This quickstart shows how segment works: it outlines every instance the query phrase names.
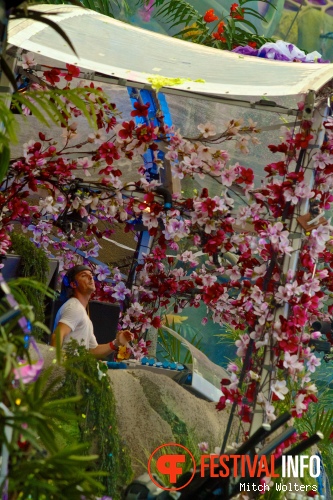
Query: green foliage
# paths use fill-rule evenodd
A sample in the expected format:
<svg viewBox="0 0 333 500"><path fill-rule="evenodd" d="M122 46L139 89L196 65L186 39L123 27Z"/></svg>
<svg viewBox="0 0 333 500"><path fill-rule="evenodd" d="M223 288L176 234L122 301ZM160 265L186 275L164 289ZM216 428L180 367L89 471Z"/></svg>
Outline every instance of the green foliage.
<svg viewBox="0 0 333 500"><path fill-rule="evenodd" d="M236 340L238 340L240 337L244 332L240 330L236 329L227 324L226 324L222 326L223 332L224 333L218 334L215 336L220 338L218 343L234 345Z"/></svg>
<svg viewBox="0 0 333 500"><path fill-rule="evenodd" d="M184 0L155 0L154 5L156 8L155 17L160 18L169 24L170 29L178 26L182 29L173 36L200 44L211 46L216 48L232 50L236 46L244 46L251 42L255 42L258 48L268 41L273 41L273 39L260 36L255 26L248 18L254 17L265 23L265 19L258 11L246 6L253 0L240 0L238 9L241 14L240 18L225 15L225 10L221 9L222 11L217 21L212 23L207 23L202 15L190 4ZM224 24L224 29L219 38L213 38L213 33L217 33L218 24L222 21ZM139 0L138 4L145 5L147 0ZM264 0L264 3L268 3L274 8L269 1Z"/></svg>
<svg viewBox="0 0 333 500"><path fill-rule="evenodd" d="M0 94L0 112L2 128L0 131L0 183L6 175L10 161L10 145L17 142L17 137L18 125L12 112L10 111L15 110L21 113L23 105L27 107L34 116L44 125L49 127L51 123L58 125L67 125L66 120L71 116L66 106L69 104L79 110L87 120L90 127L97 128L97 119L94 104L90 99L87 99L87 94L95 93L97 97L104 98L100 90L96 89L74 88L76 89L48 89L28 91L23 94L17 92L12 95L8 94ZM7 106L11 101L11 110Z"/></svg>
<svg viewBox="0 0 333 500"><path fill-rule="evenodd" d="M107 373L107 368L106 364L99 362L83 347L73 341L66 346L66 376L62 390L64 397L69 397L79 394L82 398L75 404L81 441L90 443L91 447L99 454L94 466L95 472L101 471L107 475L99 477L106 489L107 494L111 495L114 500L120 499L120 493L122 488L131 481L133 474L130 463L130 458L126 447L122 441L118 431L116 415L116 404Z"/></svg>
<svg viewBox="0 0 333 500"><path fill-rule="evenodd" d="M295 420L295 426L299 432L306 432L310 435L312 435L319 431L324 435L323 439L318 442L317 446L321 453L326 473L329 478L333 478L333 439L332 441L333 433L333 409L327 409L325 402L325 393L320 398L320 402L310 405L308 411L304 414L302 418ZM333 494L333 484L330 488Z"/></svg>
<svg viewBox="0 0 333 500"><path fill-rule="evenodd" d="M38 500L42 498L64 500L69 498L81 500L83 490L89 498L94 498L96 490L103 487L96 478L96 473L89 470L96 460L98 456L88 454L87 444L66 446L61 446L58 439L59 427L62 423L75 418L73 403L78 401L79 397L57 399L55 386L60 383L60 379L55 379L49 383L52 368L40 376L35 383L25 386L20 386L7 393L10 408L15 408L14 414L11 419L14 432L12 441L9 448L11 459L9 477L9 492L23 499L32 498ZM3 421L4 426L0 428L2 432L7 421ZM0 437L3 443L4 436Z"/></svg>
<svg viewBox="0 0 333 500"><path fill-rule="evenodd" d="M61 424L76 420L75 407L80 397L64 398L57 389L61 383L62 378L54 378L53 367L38 377L37 365L31 361L24 334L19 325L16 317L0 325L0 395L2 403L0 410L0 443L9 451L10 463L7 476L9 500L25 499L40 500L81 500L83 495L88 499L94 499L97 491L101 491L103 487L96 477L96 472L89 470L97 457L89 455L87 445L74 443L69 446L64 445L66 438L64 430L59 431ZM28 278L21 278L18 286L16 281L11 282L10 290L20 302L17 311L33 323L34 319L33 311L21 289L22 282L40 290L43 285ZM17 369L24 365L35 374L36 381L26 384L23 379L17 376ZM0 315L13 309L4 296L0 302ZM0 486L0 491L5 497L6 482ZM60 431L63 439L58 439Z"/></svg>
<svg viewBox="0 0 333 500"><path fill-rule="evenodd" d="M148 384L141 381L144 385L143 389L150 405L156 412L171 428L175 444L176 443L184 446L191 451L197 464L200 462L200 454L198 446L199 441L196 435L195 429L189 429L186 424L164 401L157 385L150 379ZM169 450L168 448L162 448L160 454L158 451L154 456L151 463L152 470L160 477L161 483L165 483L166 477L160 474L156 469L156 460L161 454L165 454L165 450ZM194 464L187 458L186 464L183 469L183 472L187 472ZM147 462L153 450L148 450L145 452L147 461L141 462L144 467L147 467ZM171 448L170 451L174 455L175 450Z"/></svg>
<svg viewBox="0 0 333 500"><path fill-rule="evenodd" d="M47 89L28 91L24 93L13 93L11 107L21 112L21 106L25 105L40 122L49 127L51 122L58 125L67 125L66 121L71 115L67 108L68 104L78 109L87 120L90 127L96 128L96 117L94 103L89 99L87 99L87 94L96 94L97 98L104 95L99 89L75 88L73 89Z"/></svg>
<svg viewBox="0 0 333 500"><path fill-rule="evenodd" d="M123 9L127 11L130 9L126 1L112 0L81 0L75 3L83 6L87 8L98 12L109 17L113 18L117 17L117 12ZM74 2L67 0L35 0L30 3L37 4L35 3L46 4L69 4Z"/></svg>
<svg viewBox="0 0 333 500"><path fill-rule="evenodd" d="M18 125L13 114L9 111L6 100L3 96L0 95L0 114L1 118L0 139L0 183L4 178L8 169L10 158L10 143L17 143L17 133Z"/></svg>
<svg viewBox="0 0 333 500"><path fill-rule="evenodd" d="M45 285L49 271L49 262L46 254L43 249L36 247L27 237L22 234L12 233L11 235L12 247L13 251L21 257L20 269L19 274L24 277L30 277ZM45 291L46 287L41 287L41 289L36 289L34 285L34 293L27 283L21 286L21 291L28 297L30 302L34 309L36 321L43 323L45 319ZM44 332L43 329L36 326L33 331L34 335L40 339Z"/></svg>
<svg viewBox="0 0 333 500"><path fill-rule="evenodd" d="M163 358L169 360L173 362L184 364L191 363L192 359L191 353L186 349L186 353L184 347L182 346L182 342L163 329L163 327L158 329L158 344L162 350L159 350L157 354ZM194 333L192 337L189 341L192 345L198 349L200 349L200 345L203 337L198 337L199 333ZM180 326L177 330L174 321L171 326L170 326L166 318L166 326L171 328L176 331L180 335L182 335Z"/></svg>
<svg viewBox="0 0 333 500"><path fill-rule="evenodd" d="M159 483L164 485L169 488L174 485L168 481L168 476L160 472L156 465L158 458L164 455L174 455L178 451L179 453L182 449L171 447L163 447L155 453L152 459L150 464L151 472L156 475L159 479ZM182 465L182 474L189 472L193 469L193 463L191 458L189 454L185 452L185 461ZM193 441L188 441L183 445L189 450L193 451ZM195 462L198 464L200 461L200 453L194 453ZM197 443L195 446L197 450L198 448ZM170 475L169 478L170 481Z"/></svg>
<svg viewBox="0 0 333 500"><path fill-rule="evenodd" d="M195 24L196 35L193 35L193 40L189 32L194 28L184 29L177 34L176 37L191 39L197 43L204 43L207 39L209 35L209 29L206 22L204 20L202 15L190 4L184 0L171 0L166 2L163 0L156 0L155 5L157 9L155 16L163 18L168 24L169 22L171 28L181 25L185 26L190 26L191 24Z"/></svg>

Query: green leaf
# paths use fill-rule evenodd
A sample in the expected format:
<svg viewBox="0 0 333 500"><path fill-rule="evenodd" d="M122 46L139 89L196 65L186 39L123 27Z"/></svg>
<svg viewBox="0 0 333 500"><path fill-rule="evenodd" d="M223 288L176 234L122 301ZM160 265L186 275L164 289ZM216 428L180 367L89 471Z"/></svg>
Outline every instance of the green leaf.
<svg viewBox="0 0 333 500"><path fill-rule="evenodd" d="M41 107L54 123L60 122L61 124L66 125L67 123L62 113L62 112L68 117L70 116L63 102L57 96L55 92L51 99L46 95L42 95L38 97L36 101L40 107ZM56 103L60 107L61 111L57 108Z"/></svg>
<svg viewBox="0 0 333 500"><path fill-rule="evenodd" d="M260 14L254 10L252 9L245 8L244 10L245 15L248 14L259 19L264 22L266 22L265 17Z"/></svg>
<svg viewBox="0 0 333 500"><path fill-rule="evenodd" d="M185 22L187 24L192 23L196 23L200 19L204 24L203 18L195 8L191 5L183 0L172 0L164 6L157 10L155 17L165 17L168 22L172 23L171 27L174 27Z"/></svg>
<svg viewBox="0 0 333 500"><path fill-rule="evenodd" d="M7 64L3 56L0 55L0 67L8 80L11 84L15 92L16 90L17 92L17 86L15 78L11 70Z"/></svg>
<svg viewBox="0 0 333 500"><path fill-rule="evenodd" d="M249 26L253 31L257 36L258 34L258 32L254 24L249 21L248 21L244 19L241 21L243 25L244 24L245 24Z"/></svg>
<svg viewBox="0 0 333 500"><path fill-rule="evenodd" d="M17 104L25 105L40 122L47 126L49 126L49 124L42 113L39 110L35 104L33 103L22 94L13 94L13 103L19 110L20 106Z"/></svg>
<svg viewBox="0 0 333 500"><path fill-rule="evenodd" d="M96 10L95 5L93 0L82 0L83 5L84 5L88 8L92 10Z"/></svg>
<svg viewBox="0 0 333 500"><path fill-rule="evenodd" d="M80 401L81 399L82 401L82 396L78 395L79 396L74 396L66 398L60 400L48 401L49 402L45 403L44 408L50 409L53 408L57 408L61 406L65 406L71 403L75 403Z"/></svg>
<svg viewBox="0 0 333 500"><path fill-rule="evenodd" d="M0 148L0 183L1 183L5 176L7 172L9 166L10 158L10 149L7 145L3 145L1 150Z"/></svg>

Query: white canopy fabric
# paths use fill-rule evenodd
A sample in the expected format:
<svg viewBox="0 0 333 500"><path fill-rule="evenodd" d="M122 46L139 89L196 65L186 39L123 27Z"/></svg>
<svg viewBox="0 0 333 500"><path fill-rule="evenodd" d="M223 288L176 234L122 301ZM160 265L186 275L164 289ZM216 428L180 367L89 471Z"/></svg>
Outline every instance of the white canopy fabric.
<svg viewBox="0 0 333 500"><path fill-rule="evenodd" d="M146 84L146 88L150 88L149 77L153 75L170 78L184 78L185 82L175 85L166 85L162 90L176 89L206 96L289 96L306 93L309 89L317 91L333 77L333 64L287 63L240 55L187 42L155 33L109 18L93 11L78 7L62 5L34 5L33 10L55 14L49 17L67 33L79 56L79 60L64 40L50 26L24 19L12 20L9 24L8 40L10 44L66 63L77 64L80 68L110 76L121 80L122 84L135 86L135 83ZM203 79L204 83L194 82L198 79Z"/></svg>

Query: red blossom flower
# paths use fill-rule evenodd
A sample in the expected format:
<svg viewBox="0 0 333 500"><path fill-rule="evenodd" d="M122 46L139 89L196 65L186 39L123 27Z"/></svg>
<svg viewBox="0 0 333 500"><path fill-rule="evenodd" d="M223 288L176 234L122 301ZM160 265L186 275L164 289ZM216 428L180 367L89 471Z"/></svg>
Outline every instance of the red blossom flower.
<svg viewBox="0 0 333 500"><path fill-rule="evenodd" d="M73 78L78 78L80 75L80 68L77 67L77 66L70 64L66 64L67 72L68 73L60 73L61 76L64 76L65 80L68 81L72 81Z"/></svg>
<svg viewBox="0 0 333 500"><path fill-rule="evenodd" d="M244 9L243 9L236 3L235 3L231 5L230 10L230 16L235 19L241 20L244 19Z"/></svg>
<svg viewBox="0 0 333 500"><path fill-rule="evenodd" d="M154 131L154 126L143 125L142 126L138 126L136 129L136 134L139 141L145 142L149 142L155 139L157 139L157 137Z"/></svg>
<svg viewBox="0 0 333 500"><path fill-rule="evenodd" d="M279 162L268 164L264 169L268 174L268 176L272 176L277 175L283 176L287 173L287 169L286 162L282 161L279 161Z"/></svg>
<svg viewBox="0 0 333 500"><path fill-rule="evenodd" d="M221 34L215 32L215 33L212 34L213 38L215 38L217 40L221 41L222 43L226 43L227 39L224 37L220 35Z"/></svg>
<svg viewBox="0 0 333 500"><path fill-rule="evenodd" d="M309 143L313 137L313 135L309 134L306 135L302 133L300 133L295 135L295 138L293 142L297 150L301 148L304 149L308 148L309 144Z"/></svg>
<svg viewBox="0 0 333 500"><path fill-rule="evenodd" d="M245 423L250 423L251 421L251 408L247 405L245 405L243 404L238 414L241 418L241 420Z"/></svg>
<svg viewBox="0 0 333 500"><path fill-rule="evenodd" d="M216 405L216 409L219 411L221 411L225 409L226 407L226 397L223 395L222 395L219 400L219 401Z"/></svg>
<svg viewBox="0 0 333 500"><path fill-rule="evenodd" d="M217 32L220 34L224 32L225 23L222 21L220 21L217 28Z"/></svg>
<svg viewBox="0 0 333 500"><path fill-rule="evenodd" d="M56 83L60 81L60 79L61 73L59 69L53 68L49 71L44 71L43 75L48 82L52 85L55 86Z"/></svg>
<svg viewBox="0 0 333 500"><path fill-rule="evenodd" d="M151 323L154 328L160 328L162 325L161 320L159 316L158 316L154 317L154 318Z"/></svg>
<svg viewBox="0 0 333 500"><path fill-rule="evenodd" d="M277 146L275 145L269 145L268 147L272 153L280 152L283 153L287 153L288 149L289 149L287 144L283 143Z"/></svg>
<svg viewBox="0 0 333 500"><path fill-rule="evenodd" d="M135 124L133 120L128 121L130 122L123 122L122 125L123 129L121 129L118 133L118 134L121 138L121 139L125 140L129 138L132 138L132 134L135 129Z"/></svg>
<svg viewBox="0 0 333 500"><path fill-rule="evenodd" d="M243 183L250 185L254 182L254 173L252 169L250 168L246 168L242 166L240 166L238 167L239 171L239 176L236 180L236 183L240 184Z"/></svg>
<svg viewBox="0 0 333 500"><path fill-rule="evenodd" d="M134 117L136 116L141 117L147 117L148 115L148 110L150 106L150 103L142 104L138 102L135 102L134 105L135 110L132 110L130 114Z"/></svg>
<svg viewBox="0 0 333 500"><path fill-rule="evenodd" d="M214 21L219 19L218 16L215 15L214 10L215 9L210 9L208 10L207 10L204 16L204 21L207 23L215 22Z"/></svg>
<svg viewBox="0 0 333 500"><path fill-rule="evenodd" d="M114 144L110 141L104 143L99 147L98 151L99 157L104 159L108 165L112 164L114 160L116 160L120 158L119 152L118 151Z"/></svg>

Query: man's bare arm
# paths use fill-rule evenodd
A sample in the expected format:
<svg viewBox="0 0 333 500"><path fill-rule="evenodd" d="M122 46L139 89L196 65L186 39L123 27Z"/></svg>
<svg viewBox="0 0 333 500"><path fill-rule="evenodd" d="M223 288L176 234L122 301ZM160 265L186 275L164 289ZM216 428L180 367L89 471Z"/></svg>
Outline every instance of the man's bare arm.
<svg viewBox="0 0 333 500"><path fill-rule="evenodd" d="M51 337L51 346L56 347L56 340L58 336L60 339L60 347L61 345L62 347L64 338L71 332L71 328L67 325L63 323L59 322Z"/></svg>
<svg viewBox="0 0 333 500"><path fill-rule="evenodd" d="M134 336L129 330L126 330L118 332L116 340L112 342L105 344L101 344L94 348L89 351L97 358L102 358L107 356L112 353L117 351L118 346L124 346L129 347L129 342L133 340Z"/></svg>
<svg viewBox="0 0 333 500"><path fill-rule="evenodd" d="M96 347L94 349L90 349L90 352L94 357L99 358L104 358L114 352L117 351L117 348L113 349L111 348L110 343L106 343L108 344L100 344Z"/></svg>

